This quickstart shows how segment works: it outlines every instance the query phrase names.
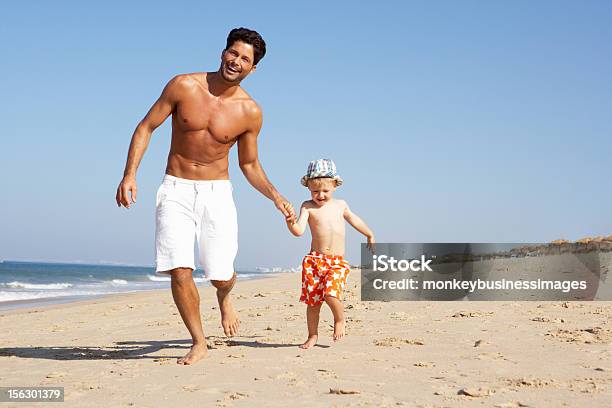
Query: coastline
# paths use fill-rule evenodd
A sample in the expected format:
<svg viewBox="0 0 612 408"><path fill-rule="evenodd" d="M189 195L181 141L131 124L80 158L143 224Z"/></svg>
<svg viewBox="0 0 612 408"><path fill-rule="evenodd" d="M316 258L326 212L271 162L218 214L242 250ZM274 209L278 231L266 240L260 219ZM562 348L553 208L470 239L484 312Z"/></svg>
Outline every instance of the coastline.
<svg viewBox="0 0 612 408"><path fill-rule="evenodd" d="M131 290L105 293L101 294L56 296L44 297L32 299L14 300L0 302L0 315L9 311L27 309L25 310L48 307L55 305L66 305L74 303L80 303L98 299L120 295L148 292L165 291L170 290L170 283L167 288L158 288ZM270 273L250 274L245 278L241 278L239 273L237 278L242 282L267 278L272 277L278 274L293 272L280 272L278 273ZM211 286L207 280L203 282L196 282L196 286Z"/></svg>
<svg viewBox="0 0 612 408"><path fill-rule="evenodd" d="M187 352L191 342L168 290L115 294L100 299L0 312L0 385L5 386L65 386L65 405L70 407L123 406L215 406L219 407L286 406L288 398L297 406L442 406L473 407L488 406L516 407L520 406L555 407L571 401L574 406L607 407L611 402L612 373L610 345L612 341L612 302L430 302L360 302L360 275L355 270L349 277L344 299L348 336L340 343L331 342L331 312L325 307L321 314L319 346L307 351L296 347L306 339L305 308L298 301L301 275L287 273L239 282L233 292L234 305L242 321L240 335L230 340L223 336L213 287L199 285L202 315L210 356L194 366L178 366L175 360Z"/></svg>

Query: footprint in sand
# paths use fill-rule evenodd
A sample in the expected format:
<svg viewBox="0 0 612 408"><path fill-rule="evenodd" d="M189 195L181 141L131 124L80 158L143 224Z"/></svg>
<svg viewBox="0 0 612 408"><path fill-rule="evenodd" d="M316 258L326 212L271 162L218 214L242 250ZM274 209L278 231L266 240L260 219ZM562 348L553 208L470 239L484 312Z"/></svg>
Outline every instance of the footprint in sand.
<svg viewBox="0 0 612 408"><path fill-rule="evenodd" d="M407 339L402 339L394 337L386 337L388 338L374 340L374 344L377 346L388 347L395 347L399 348L400 346L405 344L412 345L422 345L426 344L421 340Z"/></svg>
<svg viewBox="0 0 612 408"><path fill-rule="evenodd" d="M435 365L434 363L426 362L417 362L413 364L413 366L418 367L435 367Z"/></svg>
<svg viewBox="0 0 612 408"><path fill-rule="evenodd" d="M552 386L557 386L557 381L553 379L531 378L519 378L517 379L505 379L506 384L514 388L542 388Z"/></svg>
<svg viewBox="0 0 612 408"><path fill-rule="evenodd" d="M498 352L485 352L487 353L482 353L478 354L476 358L480 360L504 360L509 361L502 353Z"/></svg>
<svg viewBox="0 0 612 408"><path fill-rule="evenodd" d="M531 321L541 322L548 323L565 323L566 321L565 319L561 318L551 318L542 316L538 316L531 319Z"/></svg>
<svg viewBox="0 0 612 408"><path fill-rule="evenodd" d="M48 379L52 379L61 378L67 375L67 374L68 373L59 371L57 372L52 372L46 375L47 380Z"/></svg>
<svg viewBox="0 0 612 408"><path fill-rule="evenodd" d="M412 317L408 316L405 312L392 312L388 314L391 319L398 320L407 320L411 318Z"/></svg>
<svg viewBox="0 0 612 408"><path fill-rule="evenodd" d="M331 379L329 378L335 379L339 378L338 377L333 371L325 369L318 369L317 371L317 375L322 378Z"/></svg>
<svg viewBox="0 0 612 408"><path fill-rule="evenodd" d="M229 394L224 398L231 400L236 400L243 399L248 397L248 395L247 393L239 392L233 392Z"/></svg>
<svg viewBox="0 0 612 408"><path fill-rule="evenodd" d="M592 327L594 328L568 330L564 329L553 330L546 333L545 336L555 338L561 341L589 344L607 344L612 342L612 330L599 327Z"/></svg>
<svg viewBox="0 0 612 408"><path fill-rule="evenodd" d="M334 388L330 388L329 392L330 394L345 395L351 395L360 394L360 390L350 389Z"/></svg>
<svg viewBox="0 0 612 408"><path fill-rule="evenodd" d="M484 397L492 395L496 391L489 388L483 387L476 388L474 387L465 387L467 388L463 388L458 391L458 395L463 395L476 398L480 397Z"/></svg>
<svg viewBox="0 0 612 408"><path fill-rule="evenodd" d="M466 317L471 318L475 318L488 316L492 316L494 312L477 312L479 311L473 312L461 311L452 315L452 317L457 318Z"/></svg>

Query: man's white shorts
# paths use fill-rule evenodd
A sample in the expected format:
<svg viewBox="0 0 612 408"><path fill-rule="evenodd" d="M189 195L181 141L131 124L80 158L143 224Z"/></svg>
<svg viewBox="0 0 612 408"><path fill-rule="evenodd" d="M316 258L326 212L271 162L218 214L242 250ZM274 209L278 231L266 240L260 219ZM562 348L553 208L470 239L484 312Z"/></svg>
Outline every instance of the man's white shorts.
<svg viewBox="0 0 612 408"><path fill-rule="evenodd" d="M234 272L233 262L237 252L237 215L232 193L233 189L230 180L191 180L165 175L156 197L156 273L168 275L170 270L181 267L195 269L194 250L194 243L197 242L199 250L199 260L207 278L214 280L230 280Z"/></svg>

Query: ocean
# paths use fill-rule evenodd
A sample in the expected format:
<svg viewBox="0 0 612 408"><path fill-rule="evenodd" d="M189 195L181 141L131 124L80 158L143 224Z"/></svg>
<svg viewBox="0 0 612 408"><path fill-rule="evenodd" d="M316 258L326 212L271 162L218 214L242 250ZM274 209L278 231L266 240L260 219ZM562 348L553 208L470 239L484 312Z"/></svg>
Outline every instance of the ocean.
<svg viewBox="0 0 612 408"><path fill-rule="evenodd" d="M115 266L101 265L47 263L5 261L0 263L0 310L5 310L23 307L29 307L52 303L61 303L98 297L111 294L170 288L170 277L157 276L153 267ZM252 279L265 276L271 272L256 271L237 271L237 279ZM201 284L205 281L202 270L195 270L194 275L195 284Z"/></svg>

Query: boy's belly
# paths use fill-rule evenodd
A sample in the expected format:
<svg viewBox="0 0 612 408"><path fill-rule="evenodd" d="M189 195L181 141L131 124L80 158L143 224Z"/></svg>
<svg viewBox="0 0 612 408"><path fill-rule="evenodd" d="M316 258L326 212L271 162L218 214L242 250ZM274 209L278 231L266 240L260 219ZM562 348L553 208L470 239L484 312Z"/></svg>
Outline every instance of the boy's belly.
<svg viewBox="0 0 612 408"><path fill-rule="evenodd" d="M345 237L344 233L337 232L330 234L326 234L323 236L318 236L313 233L311 245L311 250L316 251L323 254L329 255L333 255L344 256L345 250Z"/></svg>

